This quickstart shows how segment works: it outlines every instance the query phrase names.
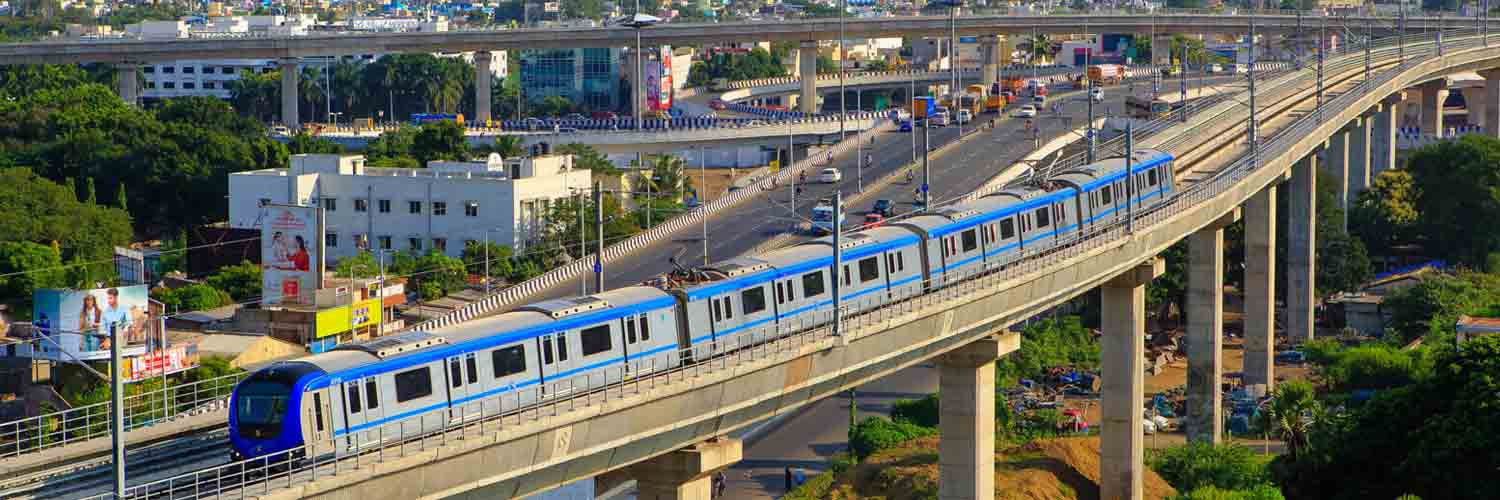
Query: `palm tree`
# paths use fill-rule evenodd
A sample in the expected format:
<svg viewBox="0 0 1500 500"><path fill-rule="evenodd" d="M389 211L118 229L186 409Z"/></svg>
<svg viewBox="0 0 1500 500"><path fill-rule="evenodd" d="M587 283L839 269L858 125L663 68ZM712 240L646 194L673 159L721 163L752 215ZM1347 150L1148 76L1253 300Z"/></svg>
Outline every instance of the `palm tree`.
<svg viewBox="0 0 1500 500"><path fill-rule="evenodd" d="M1295 462L1308 446L1311 427L1322 413L1320 403L1315 399L1312 385L1304 381L1290 381L1278 385L1271 393L1272 399L1261 415L1263 427L1286 443L1289 457Z"/></svg>

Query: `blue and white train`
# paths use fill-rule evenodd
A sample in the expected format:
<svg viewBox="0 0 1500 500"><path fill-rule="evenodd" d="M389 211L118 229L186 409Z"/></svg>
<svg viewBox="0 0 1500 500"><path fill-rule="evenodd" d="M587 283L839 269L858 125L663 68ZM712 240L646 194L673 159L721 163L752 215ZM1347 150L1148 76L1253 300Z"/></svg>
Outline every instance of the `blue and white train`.
<svg viewBox="0 0 1500 500"><path fill-rule="evenodd" d="M626 287L584 297L549 300L434 332L410 332L342 346L298 360L279 362L253 373L236 387L231 399L229 430L236 459L302 451L311 442L320 450L348 449L428 431L453 421L512 411L647 374L705 360L730 351L828 323L832 314L834 248L831 237L758 255L739 257L698 269L681 270L649 285ZM841 238L843 266L840 291L845 308L860 311L900 301L1084 237L1168 198L1174 189L1173 156L1160 150L1137 150L1127 179L1124 158L1109 159L1057 174L1036 188L1007 190Z"/></svg>

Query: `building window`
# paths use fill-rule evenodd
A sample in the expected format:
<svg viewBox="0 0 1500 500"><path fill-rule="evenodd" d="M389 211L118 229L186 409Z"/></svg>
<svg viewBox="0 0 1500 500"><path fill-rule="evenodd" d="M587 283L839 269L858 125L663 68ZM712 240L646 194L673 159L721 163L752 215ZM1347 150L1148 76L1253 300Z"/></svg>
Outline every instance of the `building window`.
<svg viewBox="0 0 1500 500"><path fill-rule="evenodd" d="M446 252L446 238L433 238L432 242L433 248L439 252Z"/></svg>
<svg viewBox="0 0 1500 500"><path fill-rule="evenodd" d="M436 216L442 216L446 215L446 202L432 202L432 214Z"/></svg>
<svg viewBox="0 0 1500 500"><path fill-rule="evenodd" d="M183 67L183 73L186 74L194 74L196 71L196 67L192 66L187 66Z"/></svg>
<svg viewBox="0 0 1500 500"><path fill-rule="evenodd" d="M195 89L196 85L194 82L184 82L183 84L183 88L186 89Z"/></svg>
<svg viewBox="0 0 1500 500"><path fill-rule="evenodd" d="M206 89L215 89L216 87L216 82L210 81L208 81L203 83L203 88Z"/></svg>
<svg viewBox="0 0 1500 500"><path fill-rule="evenodd" d="M369 200L361 198L357 198L354 200L355 212L367 212L368 208L367 204Z"/></svg>
<svg viewBox="0 0 1500 500"><path fill-rule="evenodd" d="M170 81L166 82L163 82L161 86L165 89L174 89L176 85L175 86L175 82L171 82Z"/></svg>
<svg viewBox="0 0 1500 500"><path fill-rule="evenodd" d="M325 246L332 248L338 246L338 240L337 233L330 232L325 234Z"/></svg>
<svg viewBox="0 0 1500 500"><path fill-rule="evenodd" d="M408 237L409 248L415 252L422 250L422 243L423 239L419 237Z"/></svg>
<svg viewBox="0 0 1500 500"><path fill-rule="evenodd" d="M465 202L464 207L465 215L469 217L477 217L479 214L479 206L478 202Z"/></svg>
<svg viewBox="0 0 1500 500"><path fill-rule="evenodd" d="M390 200L386 199L378 200L378 208L380 213L390 213L391 209L391 205Z"/></svg>
<svg viewBox="0 0 1500 500"><path fill-rule="evenodd" d="M152 74L155 73L155 67L153 66L144 66L143 68L143 72L148 74Z"/></svg>
<svg viewBox="0 0 1500 500"><path fill-rule="evenodd" d="M379 248L383 250L390 250L392 247L392 240L390 236L386 235L378 236Z"/></svg>
<svg viewBox="0 0 1500 500"><path fill-rule="evenodd" d="M422 211L422 201L409 201L409 214L420 214Z"/></svg>
<svg viewBox="0 0 1500 500"><path fill-rule="evenodd" d="M360 233L356 233L354 237L355 239L355 244L358 249L364 250L369 248L369 242L367 234Z"/></svg>
<svg viewBox="0 0 1500 500"><path fill-rule="evenodd" d="M145 87L149 89L153 89L157 87L156 82L152 81L147 81Z"/></svg>
<svg viewBox="0 0 1500 500"><path fill-rule="evenodd" d="M231 67L225 66L226 67L221 67L221 73L224 74L235 74L235 70Z"/></svg>
<svg viewBox="0 0 1500 500"><path fill-rule="evenodd" d="M336 198L322 198L322 207L327 211L333 212L337 210L337 203Z"/></svg>
<svg viewBox="0 0 1500 500"><path fill-rule="evenodd" d="M176 70L177 69L173 66L163 66L162 68L162 72L166 74L174 74Z"/></svg>

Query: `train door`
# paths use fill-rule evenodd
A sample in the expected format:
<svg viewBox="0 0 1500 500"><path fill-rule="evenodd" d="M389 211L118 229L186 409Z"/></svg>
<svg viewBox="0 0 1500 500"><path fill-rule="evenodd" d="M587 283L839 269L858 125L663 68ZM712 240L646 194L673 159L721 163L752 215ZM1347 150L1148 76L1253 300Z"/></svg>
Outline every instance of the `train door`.
<svg viewBox="0 0 1500 500"><path fill-rule="evenodd" d="M367 377L362 380L361 390L364 397L363 417L366 425L375 424L382 420L384 413L384 409L380 399L379 377ZM380 438L381 434L375 432L373 436L366 432L366 443ZM369 429L375 430L378 426L370 426Z"/></svg>
<svg viewBox="0 0 1500 500"><path fill-rule="evenodd" d="M357 379L343 383L339 394L343 397L344 415L344 447L351 451L357 450L368 441L359 434L368 420L365 410L364 397L362 393L361 381Z"/></svg>
<svg viewBox="0 0 1500 500"><path fill-rule="evenodd" d="M734 293L727 293L722 295L708 298L712 332L716 342L722 345L733 342L723 333L732 331L740 323L733 299Z"/></svg>
<svg viewBox="0 0 1500 500"><path fill-rule="evenodd" d="M306 430L308 434L306 444L309 448L308 456L312 457L334 451L330 446L333 442L332 410L329 398L329 390L325 388L308 392L304 399L303 424L302 428Z"/></svg>
<svg viewBox="0 0 1500 500"><path fill-rule="evenodd" d="M573 392L569 381L562 377L571 365L569 361L569 351L563 331L554 334L544 335L538 338L542 361L542 376L547 382L543 389L545 398L566 398Z"/></svg>
<svg viewBox="0 0 1500 500"><path fill-rule="evenodd" d="M475 353L469 353L462 355L447 357L447 375L450 412L450 418L467 420L478 417L480 407L477 403L469 401L470 397L475 397L482 393L482 386L478 384L477 361Z"/></svg>

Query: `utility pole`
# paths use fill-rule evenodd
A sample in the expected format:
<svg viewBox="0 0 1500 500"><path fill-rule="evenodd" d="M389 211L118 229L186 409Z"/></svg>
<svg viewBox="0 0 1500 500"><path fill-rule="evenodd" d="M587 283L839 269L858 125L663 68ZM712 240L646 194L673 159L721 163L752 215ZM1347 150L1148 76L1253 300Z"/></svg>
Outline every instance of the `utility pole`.
<svg viewBox="0 0 1500 500"><path fill-rule="evenodd" d="M1094 90L1097 84L1093 78L1089 77L1088 71L1092 64L1091 56L1094 43L1092 36L1088 28L1088 18L1085 17L1085 39L1088 45L1085 51L1085 75L1088 89L1086 101L1087 117L1086 130L1087 148L1086 157L1087 163L1091 164L1096 161L1097 142L1095 129L1093 125L1094 121ZM1124 72L1123 65L1120 71Z"/></svg>
<svg viewBox="0 0 1500 500"><path fill-rule="evenodd" d="M1249 117L1247 121L1247 141L1250 149L1251 165L1252 169L1258 168L1258 160L1257 111L1255 91L1255 29L1254 16L1250 16L1249 25L1249 31L1250 41L1248 55L1248 67L1247 78L1249 109Z"/></svg>
<svg viewBox="0 0 1500 500"><path fill-rule="evenodd" d="M1398 22L1398 56L1399 64L1404 65L1404 40L1406 32L1406 0L1401 0Z"/></svg>
<svg viewBox="0 0 1500 500"><path fill-rule="evenodd" d="M578 258L582 259L587 249L586 232L584 221L585 213L584 199L581 187L577 193L577 198L578 212L577 221L579 228L579 241ZM580 278L581 296L587 296L588 284L586 279Z"/></svg>
<svg viewBox="0 0 1500 500"><path fill-rule="evenodd" d="M596 249L594 262L595 282L596 293L602 293L604 290L604 280L602 258L604 236L602 186L599 181L595 181L593 188L593 198L595 206L596 244ZM650 209L648 205L648 214Z"/></svg>
<svg viewBox="0 0 1500 500"><path fill-rule="evenodd" d="M1365 24L1364 57L1364 81L1369 82L1371 77L1372 55L1371 20L1367 16Z"/></svg>
<svg viewBox="0 0 1500 500"><path fill-rule="evenodd" d="M115 494L117 499L123 499L126 486L124 427L124 421L125 417L123 408L124 386L122 367L123 360L121 348L121 339L118 323L111 323L109 327L111 354L111 426L113 474L114 478L113 484Z"/></svg>
<svg viewBox="0 0 1500 500"><path fill-rule="evenodd" d="M929 157L930 143L930 119L927 124L924 124L923 131L922 159L923 175L922 186L920 186L922 202L923 206L921 211L925 212L930 210L930 161Z"/></svg>
<svg viewBox="0 0 1500 500"><path fill-rule="evenodd" d="M845 21L844 19L847 8L844 0L840 0L838 4L839 12L839 40L838 45L840 57L838 63L839 67L840 103L840 114L839 118L840 130L840 142L844 141L846 137L847 96L845 84L845 62L847 59L847 53L845 49Z"/></svg>
<svg viewBox="0 0 1500 500"><path fill-rule="evenodd" d="M698 209L701 215L703 244L702 249L704 265L707 266L710 262L708 244L708 229L707 222L708 218L707 213L704 207L706 203L704 196L707 190L706 171L706 148L700 146L700 182L702 185L698 187L697 200L699 205Z"/></svg>
<svg viewBox="0 0 1500 500"><path fill-rule="evenodd" d="M1134 200L1136 191L1134 187L1135 181L1133 169L1133 152L1134 148L1133 129L1133 121L1127 121L1125 135L1125 151L1126 193L1126 202L1128 211L1127 224L1127 234L1134 234Z"/></svg>
<svg viewBox="0 0 1500 500"><path fill-rule="evenodd" d="M1181 45L1179 60L1180 76L1180 98L1179 102L1181 122L1186 123L1188 119L1187 95L1188 93L1187 66L1188 53L1185 41Z"/></svg>
<svg viewBox="0 0 1500 500"><path fill-rule="evenodd" d="M843 275L842 262L841 236L844 208L842 202L842 190L836 190L834 194L832 224L834 261L832 273L833 308L834 312L832 322L833 335L843 338L844 334L842 327L842 281ZM847 344L847 338L843 341Z"/></svg>
<svg viewBox="0 0 1500 500"><path fill-rule="evenodd" d="M1296 68L1301 70L1304 54L1304 47L1305 43L1304 39L1302 21L1302 11L1297 9L1295 42L1296 52Z"/></svg>
<svg viewBox="0 0 1500 500"><path fill-rule="evenodd" d="M1324 86L1324 63L1326 48L1326 17L1320 16L1320 37L1318 44L1316 75L1317 86L1316 93L1316 117L1317 121L1321 122L1323 118Z"/></svg>
<svg viewBox="0 0 1500 500"><path fill-rule="evenodd" d="M1435 32L1435 39L1438 57L1443 56L1443 35L1444 23L1443 19L1444 11L1440 9L1438 12L1438 26Z"/></svg>

